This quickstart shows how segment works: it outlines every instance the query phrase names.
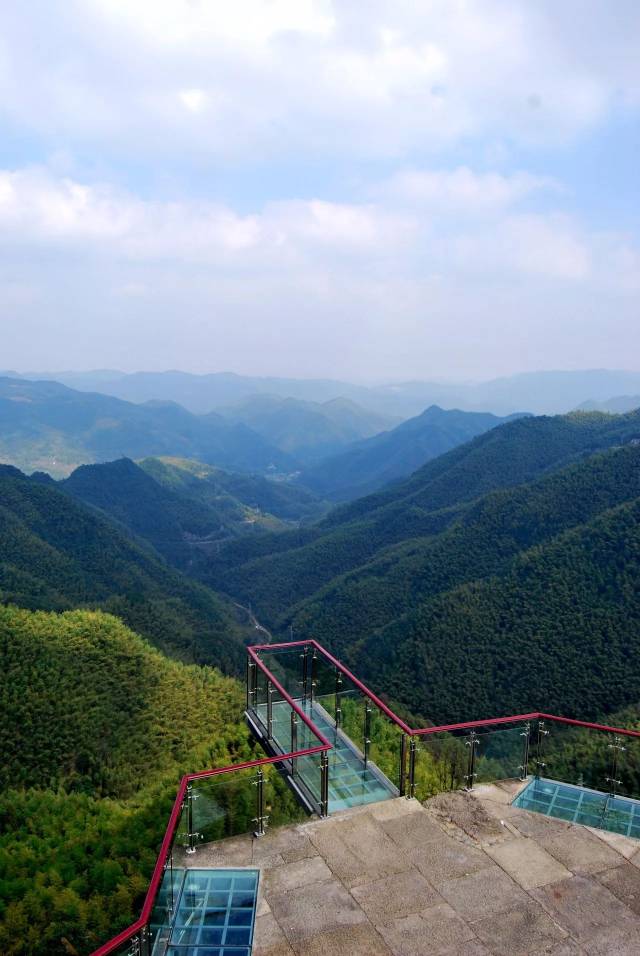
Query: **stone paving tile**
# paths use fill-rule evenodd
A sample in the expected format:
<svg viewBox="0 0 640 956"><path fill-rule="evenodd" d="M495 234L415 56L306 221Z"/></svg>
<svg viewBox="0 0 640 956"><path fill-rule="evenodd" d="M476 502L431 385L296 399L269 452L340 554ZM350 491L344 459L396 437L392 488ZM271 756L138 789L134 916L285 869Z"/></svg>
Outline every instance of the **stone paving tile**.
<svg viewBox="0 0 640 956"><path fill-rule="evenodd" d="M324 858L335 875L348 887L372 881L381 877L401 872L411 866L411 862L406 853L402 852L385 832L379 822L366 812L342 821L336 821L333 827L325 828L318 826L309 831L309 837Z"/></svg>
<svg viewBox="0 0 640 956"><path fill-rule="evenodd" d="M421 809L421 813L407 814L381 822L382 827L395 844L403 850L411 850L418 846L422 846L443 838L443 828L425 811Z"/></svg>
<svg viewBox="0 0 640 956"><path fill-rule="evenodd" d="M204 845L197 848L196 853L191 856L186 857L186 865L192 867L251 866L253 858L253 845L256 841L251 835L244 835Z"/></svg>
<svg viewBox="0 0 640 956"><path fill-rule="evenodd" d="M315 856L266 870L264 877L264 892L268 901L271 896L302 886L333 879L333 874L325 862L320 856Z"/></svg>
<svg viewBox="0 0 640 956"><path fill-rule="evenodd" d="M274 917L269 913L256 917L254 933L254 941L252 949L252 956L293 956L294 950L292 949Z"/></svg>
<svg viewBox="0 0 640 956"><path fill-rule="evenodd" d="M266 834L254 842L254 860L257 864L276 855L281 856L283 862L291 862L317 855L318 851L310 841L305 833L301 831L301 827L281 826L272 830L268 829Z"/></svg>
<svg viewBox="0 0 640 956"><path fill-rule="evenodd" d="M527 901L527 894L505 873L496 865L489 870L484 870L438 885L438 890L446 901L452 906L461 917L471 922L499 913L503 913L511 909L523 907Z"/></svg>
<svg viewBox="0 0 640 956"><path fill-rule="evenodd" d="M640 929L621 927L601 931L592 938L584 943L585 952L590 956L637 956L640 951Z"/></svg>
<svg viewBox="0 0 640 956"><path fill-rule="evenodd" d="M420 914L415 914L394 920L378 928L394 956L446 956L450 953L459 953L463 944L474 939L475 935L466 923L445 902L426 909Z"/></svg>
<svg viewBox="0 0 640 956"><path fill-rule="evenodd" d="M324 932L340 931L341 927L366 922L365 914L345 888L336 879L271 896L269 902L273 914L291 944L301 946L300 940L305 940Z"/></svg>
<svg viewBox="0 0 640 956"><path fill-rule="evenodd" d="M553 920L548 915L541 906L532 900L528 899L509 911L501 913L498 918L493 915L472 923L472 928L495 956L530 956L547 951L559 941L566 939L567 933Z"/></svg>
<svg viewBox="0 0 640 956"><path fill-rule="evenodd" d="M630 908L636 915L640 915L640 869L627 862L620 866L606 870L597 875L598 881L608 888L613 894Z"/></svg>
<svg viewBox="0 0 640 956"><path fill-rule="evenodd" d="M485 852L514 880L524 889L528 889L571 877L571 872L534 841L528 838L510 840L497 845L484 847Z"/></svg>
<svg viewBox="0 0 640 956"><path fill-rule="evenodd" d="M370 883L357 886L350 891L374 925L419 912L437 902L442 902L442 898L437 893L417 870L415 869Z"/></svg>
<svg viewBox="0 0 640 956"><path fill-rule="evenodd" d="M624 862L624 858L611 847L596 837L585 828L578 826L572 826L564 831L552 833L539 839L540 844L554 857L574 873L584 875L600 871L606 868L619 865Z"/></svg>
<svg viewBox="0 0 640 956"><path fill-rule="evenodd" d="M451 837L443 835L440 840L431 842L427 846L419 847L408 853L408 857L428 880L437 888L440 884L453 878L465 876L482 869L495 866L488 856L481 850L473 846L464 844Z"/></svg>
<svg viewBox="0 0 640 956"><path fill-rule="evenodd" d="M547 950L543 950L546 956L586 956L586 950L572 939L568 938L563 942Z"/></svg>
<svg viewBox="0 0 640 956"><path fill-rule="evenodd" d="M637 839L631 838L618 833L611 832L590 827L585 827L585 829L597 838L608 844L615 850L627 859L631 859L640 849L640 845Z"/></svg>
<svg viewBox="0 0 640 956"><path fill-rule="evenodd" d="M562 881L531 890L530 895L536 899L555 920L586 948L586 942L604 931L608 932L623 929L640 933L640 922L631 911L606 888L593 878L578 875Z"/></svg>
<svg viewBox="0 0 640 956"><path fill-rule="evenodd" d="M298 956L393 956L392 952L374 928L367 924L361 924L352 926L346 926L338 930L319 934L301 943L299 947L293 949Z"/></svg>

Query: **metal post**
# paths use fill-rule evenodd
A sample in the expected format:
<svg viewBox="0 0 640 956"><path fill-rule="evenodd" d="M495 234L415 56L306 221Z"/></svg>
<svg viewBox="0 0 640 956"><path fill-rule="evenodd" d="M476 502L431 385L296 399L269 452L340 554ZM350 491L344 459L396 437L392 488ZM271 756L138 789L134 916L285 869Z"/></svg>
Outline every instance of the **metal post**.
<svg viewBox="0 0 640 956"><path fill-rule="evenodd" d="M148 926L146 925L140 930L140 956L150 956L151 950L151 934Z"/></svg>
<svg viewBox="0 0 640 956"><path fill-rule="evenodd" d="M403 731L400 741L400 756L399 779L399 792L401 796L404 796L406 791L406 766L407 736Z"/></svg>
<svg viewBox="0 0 640 956"><path fill-rule="evenodd" d="M290 752L294 753L298 750L297 737L297 724L298 718L296 713L292 709L291 714L291 731ZM293 757L291 759L291 771L293 777L296 774L297 766L297 758Z"/></svg>
<svg viewBox="0 0 640 956"><path fill-rule="evenodd" d="M254 784L257 788L256 795L256 816L253 821L256 825L256 829L254 832L254 837L260 837L264 835L266 831L266 825L268 818L264 812L264 773L262 769L258 768Z"/></svg>
<svg viewBox="0 0 640 956"><path fill-rule="evenodd" d="M342 674L340 670L336 667L335 678L335 719L336 729L340 727L342 714L341 707L341 696L343 680Z"/></svg>
<svg viewBox="0 0 640 956"><path fill-rule="evenodd" d="M613 743L608 744L608 747L611 751L611 764L610 775L605 779L609 786L609 792L613 797L617 791L617 787L621 785L622 781L618 779L619 763L619 758L622 753L626 751L626 747L622 743L623 737L613 734Z"/></svg>
<svg viewBox="0 0 640 956"><path fill-rule="evenodd" d="M476 749L479 744L478 736L475 731L471 731L466 739L465 744L469 747L468 766L468 771L466 775L466 782L467 780L466 791L472 791L476 774L475 769Z"/></svg>
<svg viewBox="0 0 640 956"><path fill-rule="evenodd" d="M272 702L273 688L271 680L267 680L267 740L271 740L273 735L272 731L273 729L273 711Z"/></svg>
<svg viewBox="0 0 640 956"><path fill-rule="evenodd" d="M310 697L311 705L313 703L317 681L317 652L315 648L312 650L311 665Z"/></svg>
<svg viewBox="0 0 640 956"><path fill-rule="evenodd" d="M249 657L247 660L247 670L246 679L247 683L246 690L246 707L247 711L251 711L255 709L255 704L257 689L257 681L256 664Z"/></svg>
<svg viewBox="0 0 640 956"><path fill-rule="evenodd" d="M308 648L306 645L301 655L302 661L302 679L301 683L302 689L302 698L305 703L308 696L308 673L309 669L308 662Z"/></svg>
<svg viewBox="0 0 640 956"><path fill-rule="evenodd" d="M327 751L323 751L321 755L320 767L321 781L321 790L320 813L322 817L328 816L329 808L329 760Z"/></svg>
<svg viewBox="0 0 640 956"><path fill-rule="evenodd" d="M369 750L371 742L370 736L371 732L371 714L372 710L369 699L365 697L365 710L364 733L364 765L367 766L369 757Z"/></svg>
<svg viewBox="0 0 640 956"><path fill-rule="evenodd" d="M141 934L137 934L129 940L129 948L126 956L142 956L142 945Z"/></svg>
<svg viewBox="0 0 640 956"><path fill-rule="evenodd" d="M546 768L546 764L543 759L544 755L544 738L549 735L549 731L545 729L545 722L541 720L542 721L538 721L536 753L536 777L540 777L542 772Z"/></svg>
<svg viewBox="0 0 640 956"><path fill-rule="evenodd" d="M196 851L196 839L198 835L194 830L193 823L193 802L198 796L194 794L192 784L188 782L186 797L187 821L188 835L187 833L188 844L185 851L188 854L194 854Z"/></svg>
<svg viewBox="0 0 640 956"><path fill-rule="evenodd" d="M417 744L415 738L410 738L409 755L409 787L407 796L411 798L415 797L416 784L415 777L415 768Z"/></svg>
<svg viewBox="0 0 640 956"><path fill-rule="evenodd" d="M527 779L528 773L530 738L530 723L526 721L524 729L521 733L523 740L523 750L522 763L519 768L520 772L520 780L523 781Z"/></svg>

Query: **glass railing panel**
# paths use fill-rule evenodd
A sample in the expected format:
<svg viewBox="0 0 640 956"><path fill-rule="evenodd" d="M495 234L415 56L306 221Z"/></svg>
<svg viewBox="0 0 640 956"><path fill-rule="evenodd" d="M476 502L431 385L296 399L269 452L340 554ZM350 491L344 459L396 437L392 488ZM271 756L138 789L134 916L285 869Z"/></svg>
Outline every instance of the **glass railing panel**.
<svg viewBox="0 0 640 956"><path fill-rule="evenodd" d="M255 819L258 815L257 792L258 773L254 767L248 769L219 774L194 781L192 785L192 830L196 836L196 845L217 841L234 835L251 832L256 828Z"/></svg>
<svg viewBox="0 0 640 956"><path fill-rule="evenodd" d="M602 792L608 792L612 753L609 745L612 741L611 735L601 731L564 724L560 722L545 720L538 723L532 729L532 757L530 767L538 776Z"/></svg>
<svg viewBox="0 0 640 956"><path fill-rule="evenodd" d="M517 724L507 726L501 725L491 728L480 728L475 739L476 754L475 752L474 783L486 783L500 780L522 778L528 758L531 733L530 724Z"/></svg>
<svg viewBox="0 0 640 956"><path fill-rule="evenodd" d="M260 657L268 669L293 699L301 698L303 692L302 687L304 652L304 648L300 646L295 646L288 648L279 648L272 651L266 649L260 652Z"/></svg>
<svg viewBox="0 0 640 956"><path fill-rule="evenodd" d="M151 941L155 953L162 953L170 938L171 929L175 906L178 900L184 872L184 849L189 843L189 821L188 810L185 803L176 825L170 850L164 867L163 876L154 904L151 915L149 928Z"/></svg>
<svg viewBox="0 0 640 956"><path fill-rule="evenodd" d="M371 704L369 718L369 735L368 758L386 777L399 792L401 787L401 760L403 732L389 717ZM408 739L405 760L405 772L408 767Z"/></svg>
<svg viewBox="0 0 640 956"><path fill-rule="evenodd" d="M415 773L414 780L415 796L422 801L438 793L459 789L466 786L469 760L469 752L466 740L467 735L454 732L438 732L416 736Z"/></svg>
<svg viewBox="0 0 640 956"><path fill-rule="evenodd" d="M616 791L629 798L640 800L640 738L628 737L617 735L609 743L617 748L617 765L615 775L618 781Z"/></svg>

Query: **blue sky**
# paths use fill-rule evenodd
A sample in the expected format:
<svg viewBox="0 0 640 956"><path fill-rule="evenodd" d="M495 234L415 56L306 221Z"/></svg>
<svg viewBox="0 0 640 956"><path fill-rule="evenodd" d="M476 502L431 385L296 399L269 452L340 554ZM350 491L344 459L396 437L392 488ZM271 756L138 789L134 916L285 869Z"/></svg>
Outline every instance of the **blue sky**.
<svg viewBox="0 0 640 956"><path fill-rule="evenodd" d="M340 377L361 380L424 378L480 379L537 368L640 367L640 186L640 7L635 0L536 0L393 0L237 0L232 6L212 0L6 0L0 14L0 322L4 334L0 366L27 369L114 367Z"/></svg>

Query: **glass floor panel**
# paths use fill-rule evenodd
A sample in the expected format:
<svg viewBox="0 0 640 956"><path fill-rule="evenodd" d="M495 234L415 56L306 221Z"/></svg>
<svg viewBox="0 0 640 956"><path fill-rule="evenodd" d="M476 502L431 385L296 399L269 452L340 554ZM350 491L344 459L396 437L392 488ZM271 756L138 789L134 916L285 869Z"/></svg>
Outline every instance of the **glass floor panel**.
<svg viewBox="0 0 640 956"><path fill-rule="evenodd" d="M586 825L640 839L640 801L624 797L610 795L585 788L542 778L534 778L513 802L513 806L571 822Z"/></svg>
<svg viewBox="0 0 640 956"><path fill-rule="evenodd" d="M186 869L177 896L168 940L165 938L154 947L153 956L250 956L254 926L259 874L259 870L225 869Z"/></svg>
<svg viewBox="0 0 640 956"><path fill-rule="evenodd" d="M296 701L301 708L317 728L334 746L329 753L329 812L384 800L397 796L399 792L380 770L369 765L365 766L364 760L355 746L343 732L336 730L335 723L324 708L316 703ZM272 743L283 753L290 752L291 734L291 708L285 700L272 704ZM320 782L319 759L315 757L299 759L297 763L298 773L318 802ZM257 708L262 720L266 723L266 705L261 705Z"/></svg>

